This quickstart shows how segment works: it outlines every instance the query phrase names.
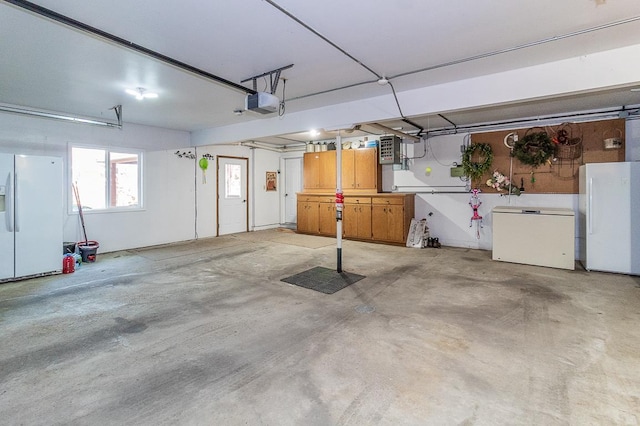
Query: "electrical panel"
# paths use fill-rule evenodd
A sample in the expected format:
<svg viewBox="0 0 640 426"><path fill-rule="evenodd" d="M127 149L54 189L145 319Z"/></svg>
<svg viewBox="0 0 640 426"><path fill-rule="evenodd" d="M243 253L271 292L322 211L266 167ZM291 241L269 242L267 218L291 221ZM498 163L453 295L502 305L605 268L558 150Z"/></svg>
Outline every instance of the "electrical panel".
<svg viewBox="0 0 640 426"><path fill-rule="evenodd" d="M394 136L383 136L380 138L379 155L379 164L401 164L400 149L401 140L398 136L392 135Z"/></svg>

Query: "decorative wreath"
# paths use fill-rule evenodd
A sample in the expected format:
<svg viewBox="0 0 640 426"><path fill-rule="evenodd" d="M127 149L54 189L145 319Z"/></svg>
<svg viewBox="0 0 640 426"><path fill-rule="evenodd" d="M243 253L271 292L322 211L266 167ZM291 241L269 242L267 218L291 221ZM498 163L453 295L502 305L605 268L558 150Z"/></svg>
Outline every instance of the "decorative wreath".
<svg viewBox="0 0 640 426"><path fill-rule="evenodd" d="M490 169L493 159L493 154L491 146L486 143L478 143L474 144L470 144L465 150L462 156L463 173L472 180L477 180ZM477 152L481 161L473 162L472 159Z"/></svg>
<svg viewBox="0 0 640 426"><path fill-rule="evenodd" d="M527 134L521 139L515 142L511 155L516 158L522 163L533 167L537 167L545 163L554 153L554 145L546 132L536 132Z"/></svg>

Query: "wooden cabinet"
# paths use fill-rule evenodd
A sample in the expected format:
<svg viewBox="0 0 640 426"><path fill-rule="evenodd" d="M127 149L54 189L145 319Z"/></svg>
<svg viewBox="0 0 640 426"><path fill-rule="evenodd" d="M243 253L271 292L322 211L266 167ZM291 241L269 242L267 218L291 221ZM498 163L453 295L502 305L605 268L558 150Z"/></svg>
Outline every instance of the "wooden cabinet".
<svg viewBox="0 0 640 426"><path fill-rule="evenodd" d="M346 196L343 212L343 234L345 238L396 244L404 244L414 212L414 194L371 194L364 196ZM336 228L334 195L312 195L301 193L298 196L298 232L318 235L335 236Z"/></svg>
<svg viewBox="0 0 640 426"><path fill-rule="evenodd" d="M320 165L320 158L319 153L305 153L303 157L303 187L306 189L316 189L319 187Z"/></svg>
<svg viewBox="0 0 640 426"><path fill-rule="evenodd" d="M343 212L343 232L345 238L364 239L370 239L372 235L371 231L372 227L371 212L371 197L346 197Z"/></svg>
<svg viewBox="0 0 640 426"><path fill-rule="evenodd" d="M404 200L397 197L387 197L383 198L375 198L372 203L372 239L381 241L396 242L401 243L405 241L406 235L404 229Z"/></svg>
<svg viewBox="0 0 640 426"><path fill-rule="evenodd" d="M377 148L361 148L363 149L346 150L342 151L342 179L343 189L348 192L350 190L366 190L376 192L381 188L381 167L378 160Z"/></svg>
<svg viewBox="0 0 640 426"><path fill-rule="evenodd" d="M303 183L305 190L335 190L336 184L336 162L335 151L325 151L323 152L305 153L303 159Z"/></svg>
<svg viewBox="0 0 640 426"><path fill-rule="evenodd" d="M378 163L377 148L362 148L342 151L342 186L345 193L372 192L378 192L381 188L381 167ZM334 191L336 187L336 151L326 151L322 152L305 153L303 162L304 168L304 178L303 182L305 191Z"/></svg>
<svg viewBox="0 0 640 426"><path fill-rule="evenodd" d="M336 222L336 210L335 201L333 202L323 202L319 203L319 234L327 236L335 236L337 227Z"/></svg>
<svg viewBox="0 0 640 426"><path fill-rule="evenodd" d="M306 233L318 233L319 209L319 205L317 201L303 201L298 198L297 207L297 228L299 232Z"/></svg>

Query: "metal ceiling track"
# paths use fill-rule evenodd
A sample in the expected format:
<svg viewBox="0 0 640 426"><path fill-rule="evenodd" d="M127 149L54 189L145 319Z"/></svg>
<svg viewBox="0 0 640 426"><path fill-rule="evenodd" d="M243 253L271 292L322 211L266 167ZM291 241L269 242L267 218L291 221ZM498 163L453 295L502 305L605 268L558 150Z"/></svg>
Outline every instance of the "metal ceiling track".
<svg viewBox="0 0 640 426"><path fill-rule="evenodd" d="M46 111L42 111L4 104L0 104L0 111L5 112L37 117L46 118L82 124L87 124L107 127L112 128L122 129L123 126L122 121L122 105L117 105L109 109L114 110L118 122L116 123L85 118Z"/></svg>
<svg viewBox="0 0 640 426"><path fill-rule="evenodd" d="M117 45L145 55L180 69L239 91L250 94L255 94L256 91L185 63L172 58L117 36L58 13L54 11L24 0L1 0L7 3L75 29L107 40Z"/></svg>
<svg viewBox="0 0 640 426"><path fill-rule="evenodd" d="M254 91L257 91L257 79L264 77L269 76L270 88L270 93L275 94L280 78L281 71L291 68L295 65L291 64L286 66L254 76L243 80L240 82L243 83L252 80L253 88Z"/></svg>
<svg viewBox="0 0 640 426"><path fill-rule="evenodd" d="M461 133L479 132L483 132L503 130L509 130L532 126L542 126L555 125L567 122L577 122L594 121L614 119L621 119L632 120L640 118L640 105L632 105L619 108L611 108L573 113L552 115L500 121L474 124L462 126L448 127L427 131L426 134L427 138L436 136L449 135Z"/></svg>

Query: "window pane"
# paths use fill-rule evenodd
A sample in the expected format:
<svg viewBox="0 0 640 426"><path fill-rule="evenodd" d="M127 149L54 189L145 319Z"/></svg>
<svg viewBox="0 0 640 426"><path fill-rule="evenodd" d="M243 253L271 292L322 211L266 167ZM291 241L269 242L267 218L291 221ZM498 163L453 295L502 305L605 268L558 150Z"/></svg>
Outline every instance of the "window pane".
<svg viewBox="0 0 640 426"><path fill-rule="evenodd" d="M241 166L234 164L225 164L225 198L240 198L242 194L241 185Z"/></svg>
<svg viewBox="0 0 640 426"><path fill-rule="evenodd" d="M106 191L105 158L106 154L105 150L72 147L72 183L75 184L78 191L83 209L105 209ZM74 196L73 205L74 210L77 210L77 204Z"/></svg>
<svg viewBox="0 0 640 426"><path fill-rule="evenodd" d="M139 188L138 179L138 155L136 154L111 152L109 156L110 160L110 207L135 206L139 206L139 197L138 192Z"/></svg>

